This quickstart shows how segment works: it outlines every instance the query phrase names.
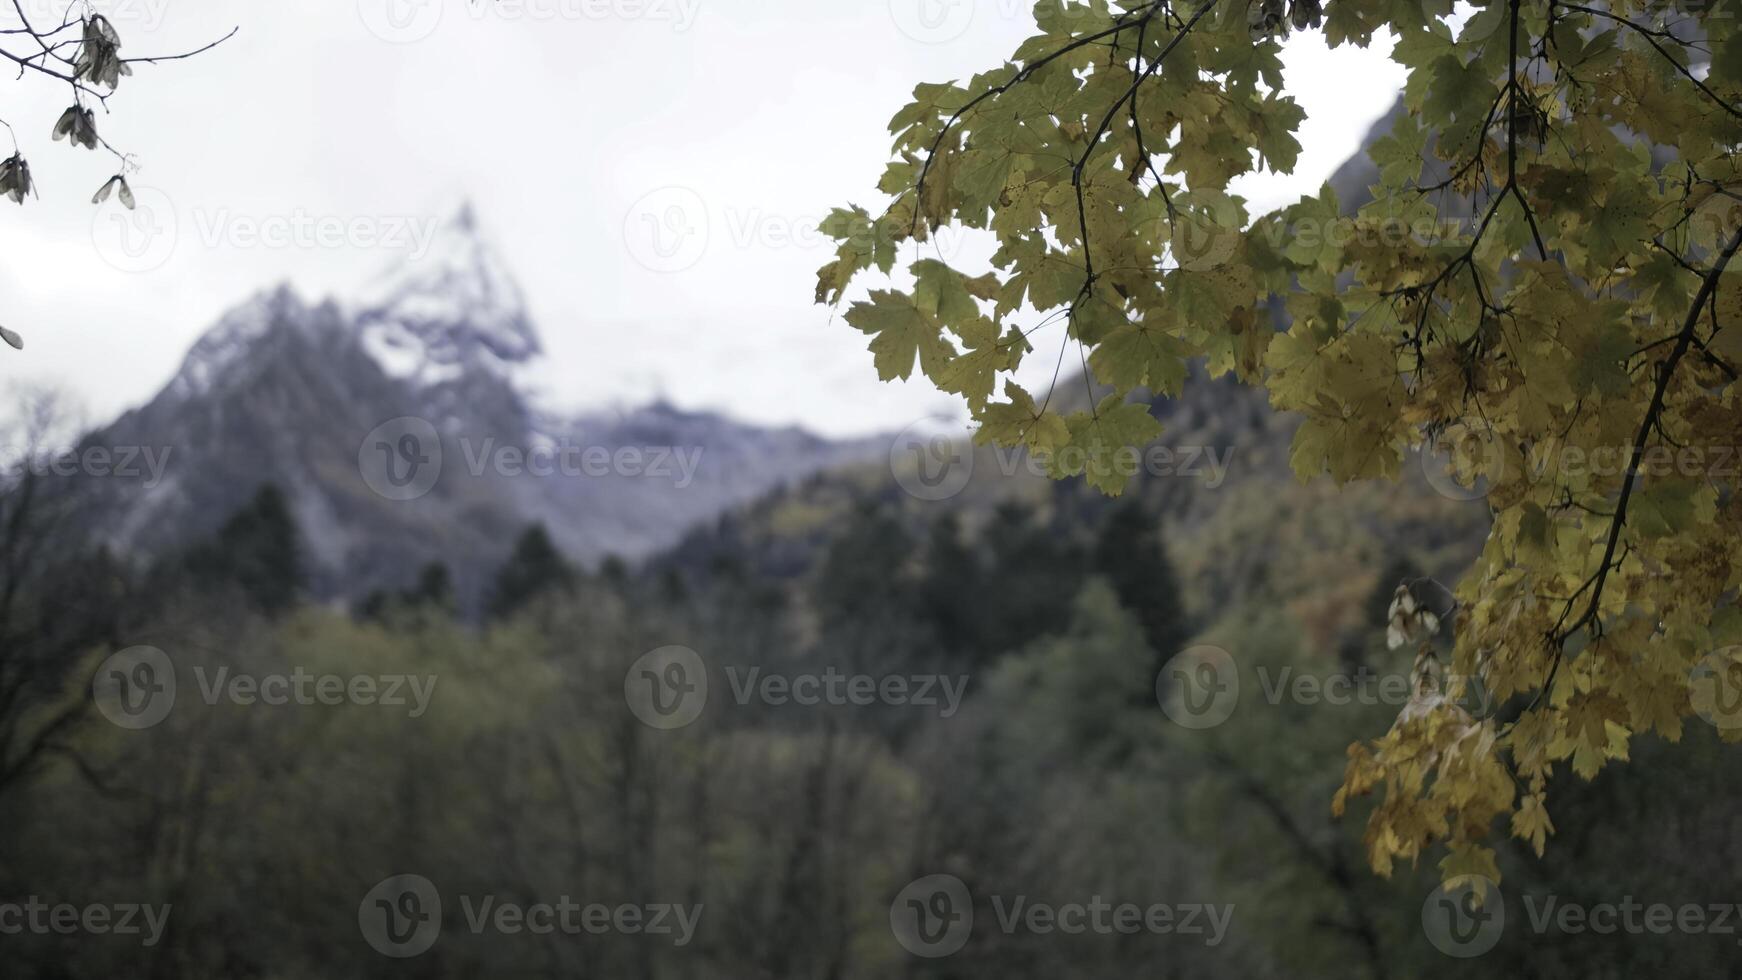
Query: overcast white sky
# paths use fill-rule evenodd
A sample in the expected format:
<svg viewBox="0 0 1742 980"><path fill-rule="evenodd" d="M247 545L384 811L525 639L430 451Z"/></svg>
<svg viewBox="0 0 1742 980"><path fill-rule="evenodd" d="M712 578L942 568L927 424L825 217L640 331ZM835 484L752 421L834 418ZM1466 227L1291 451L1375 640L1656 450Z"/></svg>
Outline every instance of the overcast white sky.
<svg viewBox="0 0 1742 980"><path fill-rule="evenodd" d="M47 139L66 98L56 82L6 75L5 113L36 173L40 197L21 207L0 201L0 322L26 335L25 352L0 349L0 379L58 382L83 401L94 423L150 398L173 374L190 344L231 304L284 279L310 298L347 294L392 260L395 249L367 238L428 228L468 197L523 286L550 353L551 393L570 406L636 404L660 394L681 405L840 434L892 429L956 405L925 383L878 383L861 335L811 302L815 270L831 253L814 226L829 209L849 201L870 205L888 149L887 121L918 81L960 78L999 63L1032 28L1028 0L504 0L332 0L243 4L221 0L95 0L118 26L128 56L184 51L240 26L237 37L194 60L137 66L97 125L110 142L139 156L141 212L172 215L176 231L136 258L117 251L115 203L93 209L87 199L115 168L113 159ZM1298 175L1246 182L1242 191L1265 208L1314 190L1393 100L1402 72L1378 50L1328 52L1315 33L1290 40L1288 84L1310 113ZM336 218L352 229L337 241L256 242L249 229ZM653 227L676 213L691 235L654 248ZM43 21L58 0L25 0ZM1032 359L1042 380L1051 370L1039 353Z"/></svg>

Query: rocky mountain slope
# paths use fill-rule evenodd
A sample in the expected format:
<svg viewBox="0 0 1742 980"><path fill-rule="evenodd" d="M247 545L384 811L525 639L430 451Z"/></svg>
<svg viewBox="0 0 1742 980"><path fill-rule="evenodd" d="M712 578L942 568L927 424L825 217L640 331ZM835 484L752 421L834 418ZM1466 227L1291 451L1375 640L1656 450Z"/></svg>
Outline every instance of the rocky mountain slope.
<svg viewBox="0 0 1742 980"><path fill-rule="evenodd" d="M353 597L373 588L404 586L429 560L448 562L462 595L475 599L521 529L541 521L572 559L590 563L612 554L634 559L667 547L696 525L800 476L883 452L887 441L832 442L796 429L760 428L659 403L631 411L570 415L542 410L523 380L542 356L541 343L519 288L467 207L450 221L425 254L401 264L353 299L310 301L285 285L261 292L226 314L195 344L175 378L151 401L87 437L87 446L147 448L165 460L159 480L84 480L95 534L127 553L160 554L211 531L268 482L284 490L305 539L313 589L322 597Z"/></svg>

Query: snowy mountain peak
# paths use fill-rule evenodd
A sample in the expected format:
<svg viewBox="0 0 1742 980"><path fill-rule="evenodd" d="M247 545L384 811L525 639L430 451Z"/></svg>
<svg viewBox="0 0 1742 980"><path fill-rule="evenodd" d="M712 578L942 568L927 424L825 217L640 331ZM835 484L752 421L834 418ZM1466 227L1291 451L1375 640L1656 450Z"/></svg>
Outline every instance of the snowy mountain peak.
<svg viewBox="0 0 1742 980"><path fill-rule="evenodd" d="M478 232L478 225L474 206L470 200L464 200L451 221L451 225L455 230L476 236Z"/></svg>
<svg viewBox="0 0 1742 980"><path fill-rule="evenodd" d="M423 388L459 377L478 367L499 374L536 358L543 349L528 315L521 289L485 235L473 207L468 201L430 238L426 247L404 258L348 305L366 350L387 373Z"/></svg>
<svg viewBox="0 0 1742 980"><path fill-rule="evenodd" d="M591 563L611 554L634 559L674 546L690 531L780 486L834 466L870 460L887 451L887 440L833 443L790 429L767 429L660 401L644 407L579 415L540 408L528 383L548 368L517 286L487 241L474 210L463 206L435 235L421 229L421 247L359 299L308 302L286 285L260 292L229 311L196 343L170 387L96 436L94 445L177 446L175 468L161 484L139 495L127 481L90 481L92 534L126 552L168 555L213 532L265 482L284 491L307 549L312 590L318 595L356 597L378 588L401 588L409 571L439 560L454 571L457 595L476 609L519 528L542 523L567 555ZM412 507L378 486L359 453L385 419L421 418L464 454L491 453L489 465L447 467Z"/></svg>
<svg viewBox="0 0 1742 980"><path fill-rule="evenodd" d="M307 320L308 307L288 284L282 284L274 288L260 291L225 314L190 350L177 374L168 387L179 398L205 394L222 378L230 367L244 358L257 342L279 323L300 324Z"/></svg>

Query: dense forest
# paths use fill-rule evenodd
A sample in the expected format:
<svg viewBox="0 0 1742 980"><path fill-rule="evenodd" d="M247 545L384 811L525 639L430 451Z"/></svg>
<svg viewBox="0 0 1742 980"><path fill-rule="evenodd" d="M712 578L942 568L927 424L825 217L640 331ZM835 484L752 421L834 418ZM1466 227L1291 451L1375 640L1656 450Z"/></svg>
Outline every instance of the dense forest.
<svg viewBox="0 0 1742 980"><path fill-rule="evenodd" d="M46 904L140 906L132 933L72 936L46 927L4 937L10 976L286 977L467 976L818 977L1120 975L1393 977L1463 975L1423 927L1440 875L1427 865L1378 878L1363 863L1358 814L1330 816L1344 746L1384 730L1405 706L1395 682L1409 670L1384 638L1396 583L1431 571L1401 564L1352 584L1338 568L1361 562L1363 543L1437 524L1449 541L1406 548L1428 566L1456 551L1458 504L1423 520L1398 503L1363 529L1336 495L1249 480L1200 520L1179 522L1203 493L1159 481L1119 503L1072 484L976 484L955 506L918 503L873 470L818 478L722 521L645 566L571 567L540 528L527 528L479 616L460 615L439 565L347 609L303 600L297 527L270 486L208 541L145 567L55 545L66 513L27 479L4 495L3 682L0 893ZM1551 903L1726 904L1736 897L1738 763L1707 726L1693 726L1679 748L1641 740L1634 765L1556 787L1581 815L1540 860L1524 844L1503 849L1508 924L1482 966L1509 975L1720 975L1737 955L1727 935L1600 934L1532 923ZM1189 727L1166 709L1171 655L1196 644L1238 652L1240 696L1221 724ZM942 874L971 894L973 926L956 956L915 956L891 923L902 894ZM636 694L648 654L679 647L706 666L704 701L679 724L662 724ZM435 925L403 934L369 925L382 889L415 880L439 898L395 907ZM1217 570L1199 556L1204 540L1269 539L1268 560ZM580 909L531 930L539 904ZM1246 492L1283 498L1265 512L1239 506ZM828 677L875 679L868 697ZM104 690L118 665L136 689Z"/></svg>

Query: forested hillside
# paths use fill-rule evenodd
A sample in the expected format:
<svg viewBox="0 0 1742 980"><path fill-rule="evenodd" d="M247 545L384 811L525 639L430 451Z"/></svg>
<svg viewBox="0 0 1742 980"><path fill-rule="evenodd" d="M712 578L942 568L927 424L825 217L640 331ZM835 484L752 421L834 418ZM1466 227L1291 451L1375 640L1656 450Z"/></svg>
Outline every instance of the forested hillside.
<svg viewBox="0 0 1742 980"><path fill-rule="evenodd" d="M442 570L346 611L307 605L295 576L296 525L269 491L183 558L137 569L97 555L44 555L8 594L9 635L35 652L31 690L61 695L11 713L0 813L9 825L0 888L39 882L174 907L159 942L24 935L8 941L26 974L123 972L164 977L556 976L1018 976L1160 974L1205 977L1463 976L1463 965L1429 943L1420 915L1439 878L1426 866L1379 879L1364 869L1359 819L1330 816L1344 745L1383 732L1406 705L1407 654L1386 648L1386 611L1398 582L1458 566L1481 543L1483 510L1410 479L1358 499L1286 478L1275 460L1289 433L1231 386L1204 386L1192 401L1155 403L1179 437L1234 451L1223 474L1146 476L1124 502L981 463L960 495L919 501L883 466L831 473L741 511L646 566L578 570L532 529L496 577L492 620L480 630L460 623ZM1693 728L1674 754L1644 741L1637 757L1662 760L1556 788L1596 820L1561 829L1546 860L1521 847L1503 854L1512 915L1523 921L1522 896L1723 902L1731 895L1737 769L1710 731ZM1483 966L1514 975L1711 975L1735 955L1724 938L1539 936L1515 924ZM503 901L699 905L692 934L535 935L474 928L480 895ZM370 951L358 904L383 879L408 872L429 879L444 897L438 955L397 964ZM972 892L977 923L961 956L914 960L890 930L890 904L912 880L956 875ZM84 680L110 650L144 644L164 652L177 683L161 721L135 731L90 710ZM1026 901L1206 905L1200 929L1068 936L1000 925L1018 895ZM1220 724L1189 728L1167 710L1171 656L1200 643L1231 651L1239 663L1239 695ZM706 696L694 721L669 729L637 706L638 660L675 645L695 652L707 670ZM236 678L372 678L378 698L272 703L236 695ZM901 678L904 696L798 704L767 679ZM8 498L21 530L50 519ZM1382 576L1363 572L1383 555L1405 556Z"/></svg>

